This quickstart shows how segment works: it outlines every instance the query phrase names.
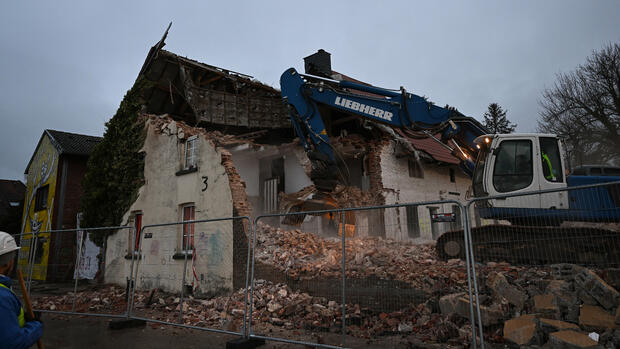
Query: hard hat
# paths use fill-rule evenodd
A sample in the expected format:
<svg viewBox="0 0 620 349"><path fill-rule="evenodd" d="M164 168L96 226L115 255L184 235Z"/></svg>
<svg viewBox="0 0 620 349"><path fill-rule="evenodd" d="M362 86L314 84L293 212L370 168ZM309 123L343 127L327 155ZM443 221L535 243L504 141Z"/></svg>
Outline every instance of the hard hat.
<svg viewBox="0 0 620 349"><path fill-rule="evenodd" d="M0 232L0 255L3 255L10 252L20 249L20 247L16 245L15 239L9 234L5 232Z"/></svg>

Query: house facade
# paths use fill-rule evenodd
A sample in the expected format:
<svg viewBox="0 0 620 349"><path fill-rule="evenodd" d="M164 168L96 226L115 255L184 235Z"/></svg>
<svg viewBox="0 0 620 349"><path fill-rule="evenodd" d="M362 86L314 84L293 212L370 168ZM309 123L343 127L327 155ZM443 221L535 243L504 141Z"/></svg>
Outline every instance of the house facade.
<svg viewBox="0 0 620 349"><path fill-rule="evenodd" d="M144 182L136 200L125 214L122 223L135 227L134 232L120 231L107 238L105 281L124 285L132 265L139 260L139 272L136 286L141 289L159 288L169 292L177 292L183 287L197 294L217 294L244 286L244 281L234 276L245 275L248 240L248 221L239 219L208 222L185 222L244 216L250 217L287 211L294 203L307 198L316 192L309 177L311 165L292 128L278 91L245 75L184 58L162 49L164 37L149 53L140 74L153 85L144 91L143 119L147 135L142 151L145 155ZM330 138L346 169L348 182L338 189L337 199L342 207L354 207L445 200L464 201L471 180L458 167L458 160L434 141L414 139L392 128L334 112L322 112L329 125ZM438 205L431 204L396 209L359 211L354 214L353 236L375 236L419 243L430 243L445 231L461 228L458 205L446 204ZM288 225L285 219L267 218L261 222L319 234L337 236L339 223L322 216L307 216L299 227ZM435 213L453 213L456 219L451 223L434 222L431 218ZM332 71L331 78L351 79ZM169 222L177 222L161 226L152 226Z"/></svg>
<svg viewBox="0 0 620 349"><path fill-rule="evenodd" d="M31 259L34 258L32 279L51 281L71 279L75 249L75 234L50 234L49 230L70 229L75 228L81 195L81 182L86 172L86 164L91 150L102 139L98 137L51 130L45 130L42 135L25 171L26 185L23 216L21 227L23 235L18 265L26 272L30 271L26 267ZM31 234L38 235L36 247L33 243Z"/></svg>

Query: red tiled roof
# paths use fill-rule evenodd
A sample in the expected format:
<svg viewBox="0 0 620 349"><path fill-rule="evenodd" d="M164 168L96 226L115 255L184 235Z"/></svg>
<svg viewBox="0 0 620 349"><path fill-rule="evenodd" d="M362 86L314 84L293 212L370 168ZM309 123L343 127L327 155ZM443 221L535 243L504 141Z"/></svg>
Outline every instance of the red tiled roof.
<svg viewBox="0 0 620 349"><path fill-rule="evenodd" d="M421 139L409 137L402 129L394 128L395 132L402 136L410 142L413 146L416 149L424 152L436 160L446 163L454 164L458 165L460 162L460 160L451 154L451 152L432 138L423 138ZM439 134L435 136L439 138Z"/></svg>

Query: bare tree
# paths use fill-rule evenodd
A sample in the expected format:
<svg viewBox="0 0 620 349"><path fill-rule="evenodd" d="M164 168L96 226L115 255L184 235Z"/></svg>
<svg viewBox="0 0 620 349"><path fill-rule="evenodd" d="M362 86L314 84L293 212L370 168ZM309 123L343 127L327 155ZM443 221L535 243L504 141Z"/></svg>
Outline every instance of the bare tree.
<svg viewBox="0 0 620 349"><path fill-rule="evenodd" d="M487 110L483 116L484 118L483 122L485 126L490 133L497 134L503 134L512 133L515 129L517 125L510 122L506 116L507 112L500 106L496 103L490 103Z"/></svg>
<svg viewBox="0 0 620 349"><path fill-rule="evenodd" d="M599 163L620 164L620 44L616 43L607 45L599 51L594 51L592 55L588 57L585 63L579 66L572 72L557 74L557 80L553 87L545 90L539 103L542 109L538 126L539 132L554 133L563 138L571 164L576 165Z"/></svg>

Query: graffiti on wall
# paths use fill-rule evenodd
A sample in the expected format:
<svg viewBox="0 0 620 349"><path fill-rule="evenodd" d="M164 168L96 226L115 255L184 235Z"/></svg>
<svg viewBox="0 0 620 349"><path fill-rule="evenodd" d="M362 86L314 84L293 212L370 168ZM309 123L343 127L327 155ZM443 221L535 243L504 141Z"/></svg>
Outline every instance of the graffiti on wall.
<svg viewBox="0 0 620 349"><path fill-rule="evenodd" d="M30 270L26 267L33 258L34 266L32 272L32 280L46 280L48 260L50 249L50 234L44 232L52 229L52 218L58 162L58 152L49 139L45 134L34 156L28 171L26 181L26 193L22 226L22 235L19 265L25 274L29 274ZM33 239L33 236L38 236L38 239ZM36 246L33 241L37 241Z"/></svg>

